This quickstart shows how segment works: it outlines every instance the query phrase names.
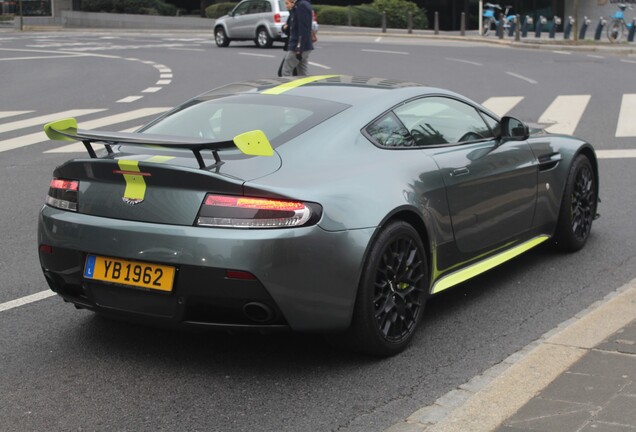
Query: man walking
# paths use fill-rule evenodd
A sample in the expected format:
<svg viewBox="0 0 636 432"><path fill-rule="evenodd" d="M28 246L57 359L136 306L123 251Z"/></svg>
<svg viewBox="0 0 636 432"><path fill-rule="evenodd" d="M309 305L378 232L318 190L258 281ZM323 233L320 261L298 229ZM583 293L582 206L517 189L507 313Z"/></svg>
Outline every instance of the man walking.
<svg viewBox="0 0 636 432"><path fill-rule="evenodd" d="M311 5L308 0L295 0L290 12L288 23L290 31L288 45L288 49L283 66L282 71L282 76L292 76L295 67L296 68L298 77L307 75L309 54L313 49L312 37L311 35L312 29L313 13Z"/></svg>

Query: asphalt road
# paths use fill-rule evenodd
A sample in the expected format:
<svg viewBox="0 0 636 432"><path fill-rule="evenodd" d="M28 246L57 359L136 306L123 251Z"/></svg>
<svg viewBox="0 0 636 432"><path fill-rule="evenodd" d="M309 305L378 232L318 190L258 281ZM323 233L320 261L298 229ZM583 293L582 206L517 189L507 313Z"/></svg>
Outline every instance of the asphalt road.
<svg viewBox="0 0 636 432"><path fill-rule="evenodd" d="M52 152L60 145L27 137L40 132L43 121L19 128L15 122L70 110L101 110L80 117L80 124L135 111L139 119L111 122L118 131L141 124L151 108L170 107L209 88L234 81L274 75L283 54L280 49L258 50L250 43L234 43L224 50L213 45L210 34L182 33L177 34L56 32L52 33L0 33L0 154L0 217L3 222L0 266L0 431L78 430L101 431L183 430L194 431L381 431L497 363L635 277L634 231L636 158L601 159L601 218L595 222L588 246L578 254L564 255L544 246L430 301L423 324L409 350L391 359L378 360L332 350L318 335L236 335L176 332L115 322L75 309L55 296L3 311L4 304L47 289L37 262L36 221L54 167L76 153ZM482 103L493 97L522 98L509 113L537 124L558 96L590 96L566 106L563 112L575 111L588 99L573 131L602 150L636 149L636 137L616 137L624 94L636 94L635 59L607 54L553 50L528 50L463 42L321 35L317 50L311 55L311 73L340 73L397 78L450 88ZM563 115L562 128L573 122Z"/></svg>

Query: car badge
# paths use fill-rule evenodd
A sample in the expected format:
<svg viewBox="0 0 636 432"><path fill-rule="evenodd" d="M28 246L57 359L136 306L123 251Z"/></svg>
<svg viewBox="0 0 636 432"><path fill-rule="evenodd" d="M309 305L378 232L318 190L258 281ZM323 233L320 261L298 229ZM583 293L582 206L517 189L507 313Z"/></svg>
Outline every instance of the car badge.
<svg viewBox="0 0 636 432"><path fill-rule="evenodd" d="M122 197L122 201L128 205L133 206L138 204L144 201L144 199Z"/></svg>

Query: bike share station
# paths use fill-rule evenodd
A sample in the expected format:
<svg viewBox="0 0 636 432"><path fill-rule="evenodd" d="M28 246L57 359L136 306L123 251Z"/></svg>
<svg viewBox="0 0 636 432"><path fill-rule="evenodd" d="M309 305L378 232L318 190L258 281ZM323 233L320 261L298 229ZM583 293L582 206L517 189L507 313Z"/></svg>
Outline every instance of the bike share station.
<svg viewBox="0 0 636 432"><path fill-rule="evenodd" d="M481 19L480 34L488 37L492 32L501 39L505 37L514 37L519 40L533 34L535 38L542 38L544 33L551 39L555 39L558 31L562 29L563 40L586 40L592 37L594 41L602 41L605 34L610 43L627 42L634 42L636 27L636 7L631 5L636 4L636 0L623 0L625 3L611 2L606 5L597 7L596 11L607 14L607 16L601 15L595 25L589 16L584 14L577 25L576 18L571 15L564 20L557 16L549 18L541 15L535 17L528 15L510 14L512 6L492 3L479 0L479 15ZM589 3L577 11L569 10L576 15L582 15L582 12L595 12ZM626 16L626 11L634 10L634 15L630 20ZM608 7L614 9L608 12Z"/></svg>

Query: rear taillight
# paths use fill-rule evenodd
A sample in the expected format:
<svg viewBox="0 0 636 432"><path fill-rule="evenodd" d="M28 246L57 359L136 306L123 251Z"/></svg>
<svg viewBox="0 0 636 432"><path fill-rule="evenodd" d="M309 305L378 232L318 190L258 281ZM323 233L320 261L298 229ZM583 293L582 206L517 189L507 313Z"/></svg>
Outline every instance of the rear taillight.
<svg viewBox="0 0 636 432"><path fill-rule="evenodd" d="M281 15L279 13L275 13L274 18L274 22L276 23L280 23L281 21Z"/></svg>
<svg viewBox="0 0 636 432"><path fill-rule="evenodd" d="M50 183L49 191L46 200L46 204L53 207L65 210L73 211L77 211L78 197L79 185L79 181L73 180L53 178Z"/></svg>
<svg viewBox="0 0 636 432"><path fill-rule="evenodd" d="M321 209L319 205L295 201L252 197L232 196L208 194L205 199L198 216L196 225L201 226L237 228L273 228L296 227L315 223L320 217Z"/></svg>

